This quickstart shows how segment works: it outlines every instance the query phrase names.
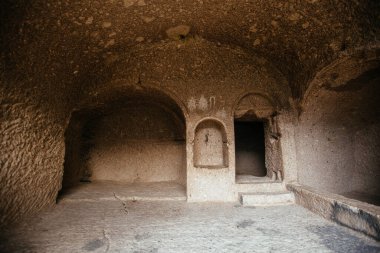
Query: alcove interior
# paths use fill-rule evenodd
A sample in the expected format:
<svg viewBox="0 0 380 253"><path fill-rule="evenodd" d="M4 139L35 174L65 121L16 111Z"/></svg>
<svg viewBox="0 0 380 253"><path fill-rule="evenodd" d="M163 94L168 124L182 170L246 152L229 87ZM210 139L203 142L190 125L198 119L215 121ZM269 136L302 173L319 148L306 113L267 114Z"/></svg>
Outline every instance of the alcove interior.
<svg viewBox="0 0 380 253"><path fill-rule="evenodd" d="M201 168L223 168L228 167L228 154L227 139L225 129L223 125L220 122L210 119L202 121L198 124L195 130L194 147L194 166Z"/></svg>
<svg viewBox="0 0 380 253"><path fill-rule="evenodd" d="M299 119L299 127L296 133L297 151L297 165L300 169L298 174L300 183L319 190L337 194L374 205L380 206L380 158L379 154L380 146L380 79L378 75L380 68L374 68L363 73L347 82L343 82L339 85L331 83L312 92L310 94L303 106L303 111Z"/></svg>
<svg viewBox="0 0 380 253"><path fill-rule="evenodd" d="M66 149L63 181L60 196L72 198L82 198L86 195L101 197L117 194L121 196L148 198L184 198L186 193L186 158L185 135L185 120L181 110L171 98L151 91L149 93L135 92L98 106L94 106L87 109L78 111L73 113L69 126L66 132Z"/></svg>

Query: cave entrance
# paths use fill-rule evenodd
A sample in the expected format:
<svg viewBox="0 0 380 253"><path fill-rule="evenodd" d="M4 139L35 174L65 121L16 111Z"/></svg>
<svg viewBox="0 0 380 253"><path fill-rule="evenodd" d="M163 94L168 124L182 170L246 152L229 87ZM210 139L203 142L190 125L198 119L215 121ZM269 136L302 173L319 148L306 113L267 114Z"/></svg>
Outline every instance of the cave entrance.
<svg viewBox="0 0 380 253"><path fill-rule="evenodd" d="M91 196L95 198L113 196L115 192L123 199L156 198L166 198L181 199L186 197L186 156L185 133L185 119L181 109L171 98L155 90L144 91L136 91L109 101L97 101L98 105L73 113L69 126L66 132L66 150L62 192L68 197L79 198Z"/></svg>
<svg viewBox="0 0 380 253"><path fill-rule="evenodd" d="M264 126L264 122L256 121L239 121L235 120L235 148L236 170L236 177L245 176L264 177L268 174L265 166L265 149Z"/></svg>

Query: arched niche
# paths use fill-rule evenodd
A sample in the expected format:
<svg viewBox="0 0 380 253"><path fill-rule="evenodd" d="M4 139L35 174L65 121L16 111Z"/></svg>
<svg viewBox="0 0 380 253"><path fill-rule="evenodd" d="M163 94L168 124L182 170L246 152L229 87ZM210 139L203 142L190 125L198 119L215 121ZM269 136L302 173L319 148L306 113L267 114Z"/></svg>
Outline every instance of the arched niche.
<svg viewBox="0 0 380 253"><path fill-rule="evenodd" d="M64 171L62 184L63 188L61 193L81 182L110 181L116 181L124 183L137 183L174 182L186 186L186 132L185 113L179 103L168 94L161 90L146 87L139 89L129 89L114 91L102 94L82 104L83 108L73 112L65 135L66 149Z"/></svg>
<svg viewBox="0 0 380 253"><path fill-rule="evenodd" d="M219 121L208 119L203 121L198 124L195 130L194 145L194 166L202 168L221 168L228 167L228 152L226 132L224 127Z"/></svg>
<svg viewBox="0 0 380 253"><path fill-rule="evenodd" d="M322 70L311 83L308 91L302 101L302 110L299 117L296 135L297 155L297 165L300 169L298 173L299 182L310 187L376 205L380 206L380 158L379 154L380 148L380 109L379 105L380 91L380 60L365 62L366 58L347 57L334 62Z"/></svg>

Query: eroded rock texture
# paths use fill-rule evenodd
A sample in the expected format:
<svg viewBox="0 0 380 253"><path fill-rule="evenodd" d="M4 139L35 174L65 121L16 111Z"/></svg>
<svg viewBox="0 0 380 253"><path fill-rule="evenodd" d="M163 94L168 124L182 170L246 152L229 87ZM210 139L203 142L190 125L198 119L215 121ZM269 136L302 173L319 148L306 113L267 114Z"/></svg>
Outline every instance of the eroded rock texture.
<svg viewBox="0 0 380 253"><path fill-rule="evenodd" d="M308 103L304 106L304 94L317 87L331 93L349 92L344 87L357 87L356 84L341 86L365 72L378 68L379 1L326 1L322 0L294 1L169 1L130 0L78 1L60 0L44 1L6 0L1 2L0 38L0 63L1 77L0 82L1 124L0 217L2 225L39 210L44 206L53 204L61 187L65 153L65 133L70 134L68 128L72 112L96 115L110 102L125 97L133 91L159 90L172 97L181 109L189 128L194 128L203 117L216 117L225 124L229 143L233 147L233 122L234 108L243 95L253 92L267 96L274 102L276 112L285 112L291 115L311 110ZM346 57L351 65L333 65ZM366 146L359 136L355 146ZM287 126L294 124L292 116L287 117ZM359 167L368 163L359 159L356 163ZM341 68L338 72L330 71L325 68ZM324 110L329 112L330 104L326 103ZM322 105L316 99L315 108ZM318 86L320 80L329 80ZM82 125L78 122L77 129L82 129ZM379 105L372 100L371 106ZM235 165L231 159L230 168ZM289 164L284 156L284 164ZM338 114L343 111L333 110Z"/></svg>

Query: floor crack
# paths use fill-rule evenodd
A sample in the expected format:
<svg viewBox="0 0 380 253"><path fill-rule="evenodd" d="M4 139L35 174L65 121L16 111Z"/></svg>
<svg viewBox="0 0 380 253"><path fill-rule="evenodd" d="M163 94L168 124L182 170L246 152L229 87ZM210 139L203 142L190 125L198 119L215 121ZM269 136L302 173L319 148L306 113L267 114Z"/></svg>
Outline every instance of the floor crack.
<svg viewBox="0 0 380 253"><path fill-rule="evenodd" d="M127 208L127 203L121 199L121 198L117 196L115 192L113 192L115 199L119 200L123 206L123 209L126 214L130 213L129 212Z"/></svg>
<svg viewBox="0 0 380 253"><path fill-rule="evenodd" d="M105 253L107 253L109 251L110 245L110 238L105 229L103 229L103 236L106 241L106 248Z"/></svg>

